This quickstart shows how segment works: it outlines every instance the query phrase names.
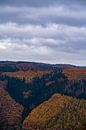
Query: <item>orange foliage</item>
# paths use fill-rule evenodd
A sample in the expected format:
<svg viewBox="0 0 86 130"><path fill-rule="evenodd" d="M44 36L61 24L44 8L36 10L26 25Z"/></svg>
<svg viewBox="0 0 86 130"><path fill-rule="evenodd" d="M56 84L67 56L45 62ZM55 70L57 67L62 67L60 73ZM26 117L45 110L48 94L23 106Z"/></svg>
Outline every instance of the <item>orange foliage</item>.
<svg viewBox="0 0 86 130"><path fill-rule="evenodd" d="M69 129L70 130L75 130L73 129L79 127L79 123L81 127L82 126L84 125L82 124L86 122L86 108L85 110L86 106L86 101L84 100L78 100L78 99L66 96L63 96L59 94L55 94L47 101L46 101L34 109L32 111L29 115L24 121L23 123L23 127L27 129L31 128L34 129L36 128L40 130L42 129L44 130L48 130L49 127L49 130L58 130L59 127L60 130L64 130L60 128L62 128L62 126L65 130ZM78 130L77 128L76 130Z"/></svg>
<svg viewBox="0 0 86 130"><path fill-rule="evenodd" d="M32 70L27 70L29 71L24 71L10 72L3 72L2 75L6 75L12 77L16 77L20 79L25 79L26 82L31 82L31 81L33 78L41 76L45 74L49 74L53 72L51 71L45 71L47 70L44 71L40 70L36 71Z"/></svg>
<svg viewBox="0 0 86 130"><path fill-rule="evenodd" d="M85 79L86 81L86 69L77 68L73 69L75 68L71 69L67 69L63 70L63 72L69 79L74 80L78 80Z"/></svg>

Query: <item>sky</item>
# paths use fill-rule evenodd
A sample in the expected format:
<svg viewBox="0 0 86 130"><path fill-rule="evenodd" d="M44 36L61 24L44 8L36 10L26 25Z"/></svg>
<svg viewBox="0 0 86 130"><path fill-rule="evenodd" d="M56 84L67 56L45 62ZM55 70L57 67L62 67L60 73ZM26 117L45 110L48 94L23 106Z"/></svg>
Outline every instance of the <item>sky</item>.
<svg viewBox="0 0 86 130"><path fill-rule="evenodd" d="M14 0L0 0L0 60L3 61L28 61L41 62L55 64L70 64L86 66L86 0Z"/></svg>

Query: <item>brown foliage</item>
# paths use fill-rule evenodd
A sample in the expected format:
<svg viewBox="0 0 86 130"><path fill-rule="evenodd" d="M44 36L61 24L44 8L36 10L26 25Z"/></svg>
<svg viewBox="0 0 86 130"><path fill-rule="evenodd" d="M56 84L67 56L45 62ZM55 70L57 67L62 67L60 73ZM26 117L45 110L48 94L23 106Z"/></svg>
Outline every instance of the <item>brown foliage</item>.
<svg viewBox="0 0 86 130"><path fill-rule="evenodd" d="M27 70L29 71L24 71L10 72L4 72L0 75L4 75L12 77L16 77L20 79L25 79L26 82L30 82L33 78L41 76L45 74L51 74L52 72L53 71L48 71L44 70L46 71L39 70L35 71L36 70Z"/></svg>
<svg viewBox="0 0 86 130"><path fill-rule="evenodd" d="M19 125L22 119L22 117L23 107L17 103L13 100L5 89L5 84L7 83L0 81L0 127L2 130L4 126L4 128L10 125Z"/></svg>
<svg viewBox="0 0 86 130"><path fill-rule="evenodd" d="M78 80L85 79L86 81L86 69L78 68L75 68L71 69L64 69L63 72L69 79L74 80Z"/></svg>
<svg viewBox="0 0 86 130"><path fill-rule="evenodd" d="M86 115L82 115L85 114L86 114L86 101L84 100L80 100L82 101L73 98L71 97L66 96L62 96L59 94L54 94L49 100L43 103L36 108L32 110L32 111L29 115L24 121L23 124L24 128L35 128L33 129L39 128L41 130L41 129L48 130L46 129L53 130L57 130L59 127L59 129L64 128L65 130L69 129L73 130L73 128L75 128L80 127L76 125L80 124L80 126L84 125L81 123L85 122L86 118ZM84 113L81 112L85 111L84 112Z"/></svg>

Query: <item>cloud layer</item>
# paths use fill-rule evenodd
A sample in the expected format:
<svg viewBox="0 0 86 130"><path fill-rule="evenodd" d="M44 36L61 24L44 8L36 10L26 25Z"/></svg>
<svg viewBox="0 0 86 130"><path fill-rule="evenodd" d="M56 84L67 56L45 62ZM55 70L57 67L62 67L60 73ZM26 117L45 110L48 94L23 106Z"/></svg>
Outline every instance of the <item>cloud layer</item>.
<svg viewBox="0 0 86 130"><path fill-rule="evenodd" d="M38 4L36 1L36 3L32 0L32 3L30 0L25 2L26 4L22 3L24 2L22 1L19 7L19 2L16 1L14 2L9 1L7 4L5 0L2 1L0 5L0 18L1 16L0 23L0 60L20 60L37 61L51 63L68 63L80 65L86 65L86 57L85 59L86 53L86 9L85 7L86 3L82 0L82 2L78 0L72 1L73 2L66 0L65 4L63 1L64 0L58 1L55 0L52 2L48 0L45 2L39 0Z"/></svg>

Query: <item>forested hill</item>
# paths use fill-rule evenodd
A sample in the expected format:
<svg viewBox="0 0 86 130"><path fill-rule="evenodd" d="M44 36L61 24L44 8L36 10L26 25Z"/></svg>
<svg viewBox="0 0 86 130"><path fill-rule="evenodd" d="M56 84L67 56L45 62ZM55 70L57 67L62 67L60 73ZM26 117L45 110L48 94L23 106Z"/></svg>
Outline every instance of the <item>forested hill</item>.
<svg viewBox="0 0 86 130"><path fill-rule="evenodd" d="M43 103L33 110L32 111L29 115L25 120L23 123L23 127L29 130L31 129L48 130L86 130L86 100L78 100L74 98L65 96L61 96L60 94L54 94L49 100Z"/></svg>
<svg viewBox="0 0 86 130"><path fill-rule="evenodd" d="M17 63L17 64L19 68L12 70L13 69L9 67L15 67L16 68L16 62L11 62L10 64L6 62L1 62L0 66L5 67L4 70L0 68L2 70L0 73L0 129L13 130L22 130L24 126L24 130L30 130L31 125L32 126L31 130L43 129L44 130L48 129L51 130L65 130L69 129L73 130L77 128L76 130L81 130L85 127L86 121L86 69L84 68L76 67L72 66L63 68L52 69L51 64L50 66L51 68L47 68L45 63L44 65L40 67L39 63L25 63L26 62L21 63L21 62ZM73 122L70 121L70 119L73 119ZM28 67L26 69L26 66L30 66ZM34 67L32 67L32 64L33 64ZM37 64L36 66L34 65ZM43 117L42 119L40 118Z"/></svg>
<svg viewBox="0 0 86 130"><path fill-rule="evenodd" d="M30 69L41 70L53 70L64 69L68 68L66 69L71 68L76 68L76 67L80 68L79 66L76 66L68 64L47 64L43 63L29 62L19 62L5 61L0 61L0 72L13 72L17 71L22 70L26 71ZM81 69L82 68L84 67L81 67Z"/></svg>

